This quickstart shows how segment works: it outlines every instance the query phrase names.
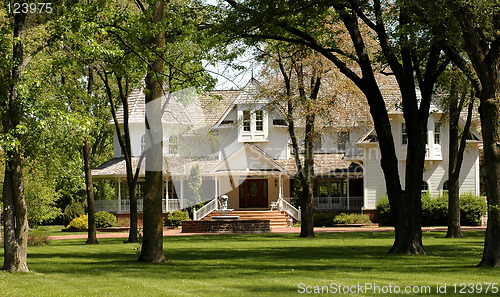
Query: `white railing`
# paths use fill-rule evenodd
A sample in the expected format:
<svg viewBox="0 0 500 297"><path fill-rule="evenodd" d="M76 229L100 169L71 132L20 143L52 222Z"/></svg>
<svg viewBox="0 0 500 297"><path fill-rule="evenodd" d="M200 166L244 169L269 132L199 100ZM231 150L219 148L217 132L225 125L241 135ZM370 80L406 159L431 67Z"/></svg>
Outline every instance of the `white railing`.
<svg viewBox="0 0 500 297"><path fill-rule="evenodd" d="M283 198L279 198L278 201L278 209L286 212L291 216L298 221L302 220L301 219L301 211L300 207L297 209Z"/></svg>
<svg viewBox="0 0 500 297"><path fill-rule="evenodd" d="M198 210L194 209L193 214L193 220L200 220L204 218L205 216L218 209L218 200L219 199L215 198L209 202L201 208Z"/></svg>
<svg viewBox="0 0 500 297"><path fill-rule="evenodd" d="M338 210L359 211L363 208L363 197L314 197L314 208L317 210Z"/></svg>
<svg viewBox="0 0 500 297"><path fill-rule="evenodd" d="M124 199L120 201L116 200L95 200L95 211L102 211L115 212L113 213L120 212L130 212L130 200ZM177 199L162 199L162 211L166 212L167 211L173 211L181 209L181 201ZM142 213L143 209L143 205L144 199L137 199L137 211ZM168 202L168 208L166 207Z"/></svg>

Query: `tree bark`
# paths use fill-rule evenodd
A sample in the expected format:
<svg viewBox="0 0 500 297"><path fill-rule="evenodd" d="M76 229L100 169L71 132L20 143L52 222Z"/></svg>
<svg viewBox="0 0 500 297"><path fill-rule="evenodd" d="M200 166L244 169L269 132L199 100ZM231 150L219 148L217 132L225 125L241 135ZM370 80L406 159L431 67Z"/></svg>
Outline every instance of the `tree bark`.
<svg viewBox="0 0 500 297"><path fill-rule="evenodd" d="M95 207L94 198L93 182L92 179L90 161L90 147L87 137L84 141L83 150L84 163L85 177L87 197L88 224L88 238L85 244L97 244L99 243L96 236Z"/></svg>
<svg viewBox="0 0 500 297"><path fill-rule="evenodd" d="M165 262L167 261L163 253L163 227L162 202L164 185L163 180L163 162L162 141L163 139L161 98L163 94L161 78L161 74L164 69L164 62L159 56L148 70L145 81L146 85L146 144L149 149L146 152L146 166L144 207L143 220L144 224L143 229L143 239L141 253L139 257L139 261L150 262ZM154 11L152 18L152 23L159 23L164 19L165 13L165 6L163 1L156 1ZM165 47L165 31L160 31L150 42L159 50Z"/></svg>
<svg viewBox="0 0 500 297"><path fill-rule="evenodd" d="M27 264L27 245L28 231L27 208L23 189L22 162L22 155L18 148L10 148L5 151L6 157L5 172L3 189L4 225L4 260L3 269L12 272L16 271L25 272L29 272ZM22 66L24 59L23 36L25 31L25 22L26 14L20 13L14 15L13 46L13 60L15 63L10 73L10 77L6 77L8 85L7 90L3 90L0 99L5 112L2 116L2 129L4 134L10 134L16 138L19 136L13 133L20 122L21 113L17 89L18 83L21 76Z"/></svg>

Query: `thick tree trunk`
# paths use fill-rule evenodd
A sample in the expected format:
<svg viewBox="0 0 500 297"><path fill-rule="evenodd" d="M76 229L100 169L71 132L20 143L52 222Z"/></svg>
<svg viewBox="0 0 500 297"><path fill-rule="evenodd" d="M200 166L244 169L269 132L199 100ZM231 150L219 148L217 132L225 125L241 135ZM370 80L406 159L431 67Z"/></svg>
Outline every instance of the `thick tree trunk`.
<svg viewBox="0 0 500 297"><path fill-rule="evenodd" d="M16 271L25 272L29 272L27 264L27 245L28 231L27 208L24 196L22 179L21 158L18 152L8 152L7 159L5 166L5 172L3 188L4 235L5 239L4 244L4 262L3 269L12 272Z"/></svg>
<svg viewBox="0 0 500 297"><path fill-rule="evenodd" d="M85 178L87 197L88 225L88 238L85 244L99 244L96 235L95 208L93 182L91 173L90 158L90 146L87 138L84 140L83 151L85 176Z"/></svg>
<svg viewBox="0 0 500 297"><path fill-rule="evenodd" d="M161 98L163 94L162 85L160 78L164 68L164 63L162 59L158 57L146 75L146 142L148 149L146 152L146 168L145 193L143 219L143 239L141 253L139 257L139 261L150 262L165 262L167 261L163 253L163 227L162 202L164 185L163 180L163 158L162 141L163 139ZM156 1L154 13L151 20L155 23L159 23L164 19L165 11L165 6L163 1ZM159 51L165 47L165 32L161 30L151 41Z"/></svg>
<svg viewBox="0 0 500 297"><path fill-rule="evenodd" d="M25 272L29 272L27 264L27 247L28 231L27 208L23 188L22 163L22 157L17 149L11 149L5 151L6 157L5 172L3 188L4 228L4 262L3 269L11 272L16 271ZM6 82L8 85L7 90L3 89L0 95L0 102L3 106L4 112L2 115L2 132L17 137L13 132L17 127L21 113L18 100L17 89L17 85L21 76L22 69L21 65L24 60L23 37L25 29L25 22L26 14L20 13L14 15L14 33L13 60L15 64Z"/></svg>
<svg viewBox="0 0 500 297"><path fill-rule="evenodd" d="M488 219L482 260L477 266L494 267L500 267L500 170L500 135L499 131L500 123L500 92L495 90L499 87L494 87L490 89L497 92L489 92L485 89L480 97L481 101L480 109L485 161L482 170L482 174L486 187L488 210ZM493 80L495 84L500 83Z"/></svg>

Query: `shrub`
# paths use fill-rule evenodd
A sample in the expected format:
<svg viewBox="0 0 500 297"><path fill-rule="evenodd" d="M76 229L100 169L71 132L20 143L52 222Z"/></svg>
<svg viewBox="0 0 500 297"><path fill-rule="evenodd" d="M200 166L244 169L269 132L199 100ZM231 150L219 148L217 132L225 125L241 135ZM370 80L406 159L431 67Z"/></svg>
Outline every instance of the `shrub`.
<svg viewBox="0 0 500 297"><path fill-rule="evenodd" d="M448 194L445 194L437 196L430 196L426 194L422 195L422 226L447 226L448 200ZM462 194L460 197L461 219L461 225L467 226L468 225L476 226L481 224L481 217L486 213L487 207L485 200L483 198L470 194ZM394 225L390 214L391 212L389 202L387 196L383 196L379 200L376 207L380 218L380 225Z"/></svg>
<svg viewBox="0 0 500 297"><path fill-rule="evenodd" d="M347 225L352 224L368 224L372 223L368 215L364 214L350 213L352 214L340 213L342 214L336 216L334 219L334 223L339 224L343 224Z"/></svg>
<svg viewBox="0 0 500 297"><path fill-rule="evenodd" d="M476 226L481 225L481 216L485 215L487 211L487 203L482 197L476 196L470 193L460 195L460 199L459 203L461 211L461 225L468 226Z"/></svg>
<svg viewBox="0 0 500 297"><path fill-rule="evenodd" d="M88 229L88 215L82 215L82 216L75 218L68 224L66 228L71 229Z"/></svg>
<svg viewBox="0 0 500 297"><path fill-rule="evenodd" d="M83 205L81 203L74 201L73 201L68 205L66 207L63 216L64 224L68 224L70 222L75 218L77 218L85 214L85 210Z"/></svg>
<svg viewBox="0 0 500 297"><path fill-rule="evenodd" d="M431 196L427 194L422 194L422 226L447 226L448 201L448 195L446 194L441 195L437 196Z"/></svg>
<svg viewBox="0 0 500 297"><path fill-rule="evenodd" d="M172 212L171 212L167 215L167 219L165 221L165 225L168 226L179 226L181 225L183 220L190 220L188 212L181 210L177 210Z"/></svg>
<svg viewBox="0 0 500 297"><path fill-rule="evenodd" d="M27 241L28 246L43 246L48 244L49 242L49 237L45 232L38 230L34 230L28 237L28 243Z"/></svg>
<svg viewBox="0 0 500 297"><path fill-rule="evenodd" d="M104 228L113 227L117 222L117 218L112 214L108 212L104 211L100 211L96 213L95 214L95 218L96 228Z"/></svg>
<svg viewBox="0 0 500 297"><path fill-rule="evenodd" d="M331 211L329 212L315 212L314 215L314 226L317 227L329 227L333 226L333 218L335 217L336 213L335 211Z"/></svg>
<svg viewBox="0 0 500 297"><path fill-rule="evenodd" d="M380 221L379 224L382 226L392 226L395 224L394 223L391 216L391 211L389 203L389 200L387 195L383 195L385 196L380 197L376 206L376 209L378 213Z"/></svg>

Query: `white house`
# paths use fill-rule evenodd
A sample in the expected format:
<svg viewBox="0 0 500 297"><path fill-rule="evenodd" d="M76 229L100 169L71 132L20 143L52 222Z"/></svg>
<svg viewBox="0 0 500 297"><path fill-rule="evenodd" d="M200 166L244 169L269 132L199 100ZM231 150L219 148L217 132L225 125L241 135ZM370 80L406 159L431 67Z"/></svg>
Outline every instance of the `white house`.
<svg viewBox="0 0 500 297"><path fill-rule="evenodd" d="M229 195L228 207L232 209L265 209L279 207L298 219L301 212L288 203L293 191L296 168L290 149L290 141L283 115L268 100L257 97L258 85L253 78L243 90L212 91L198 98L186 100L181 94L171 94L161 99L165 109L162 120L163 126L165 197L163 207L165 212L186 207L195 204L186 196L187 184L191 168L196 165L200 167L203 183L201 190L204 201L211 201L197 214L198 219L217 208L217 197L223 194ZM339 130L338 126L326 127L315 145L315 208L319 210L373 211L379 198L386 194L384 179L380 166L380 153L375 133L370 122L356 122L345 120ZM448 155L448 124L441 111L434 105L428 124L428 148L426 157L423 189L432 194L446 191ZM129 206L125 183L126 177L124 160L115 134L114 158L91 171L95 180L113 180L115 185L116 200L96 200L96 210L105 210L117 213L128 213ZM145 147L145 114L144 95L141 90L135 90L129 97L129 112L133 162L137 164ZM384 93L390 112L390 118L400 165L400 172L404 178L406 150L405 128L402 113L395 107L400 100L395 83L388 81ZM461 192L479 193L479 155L480 137L475 134L468 142L460 179ZM144 171L144 162L142 162L139 178L138 193L138 208L142 210ZM123 125L123 110L119 110L118 119Z"/></svg>

